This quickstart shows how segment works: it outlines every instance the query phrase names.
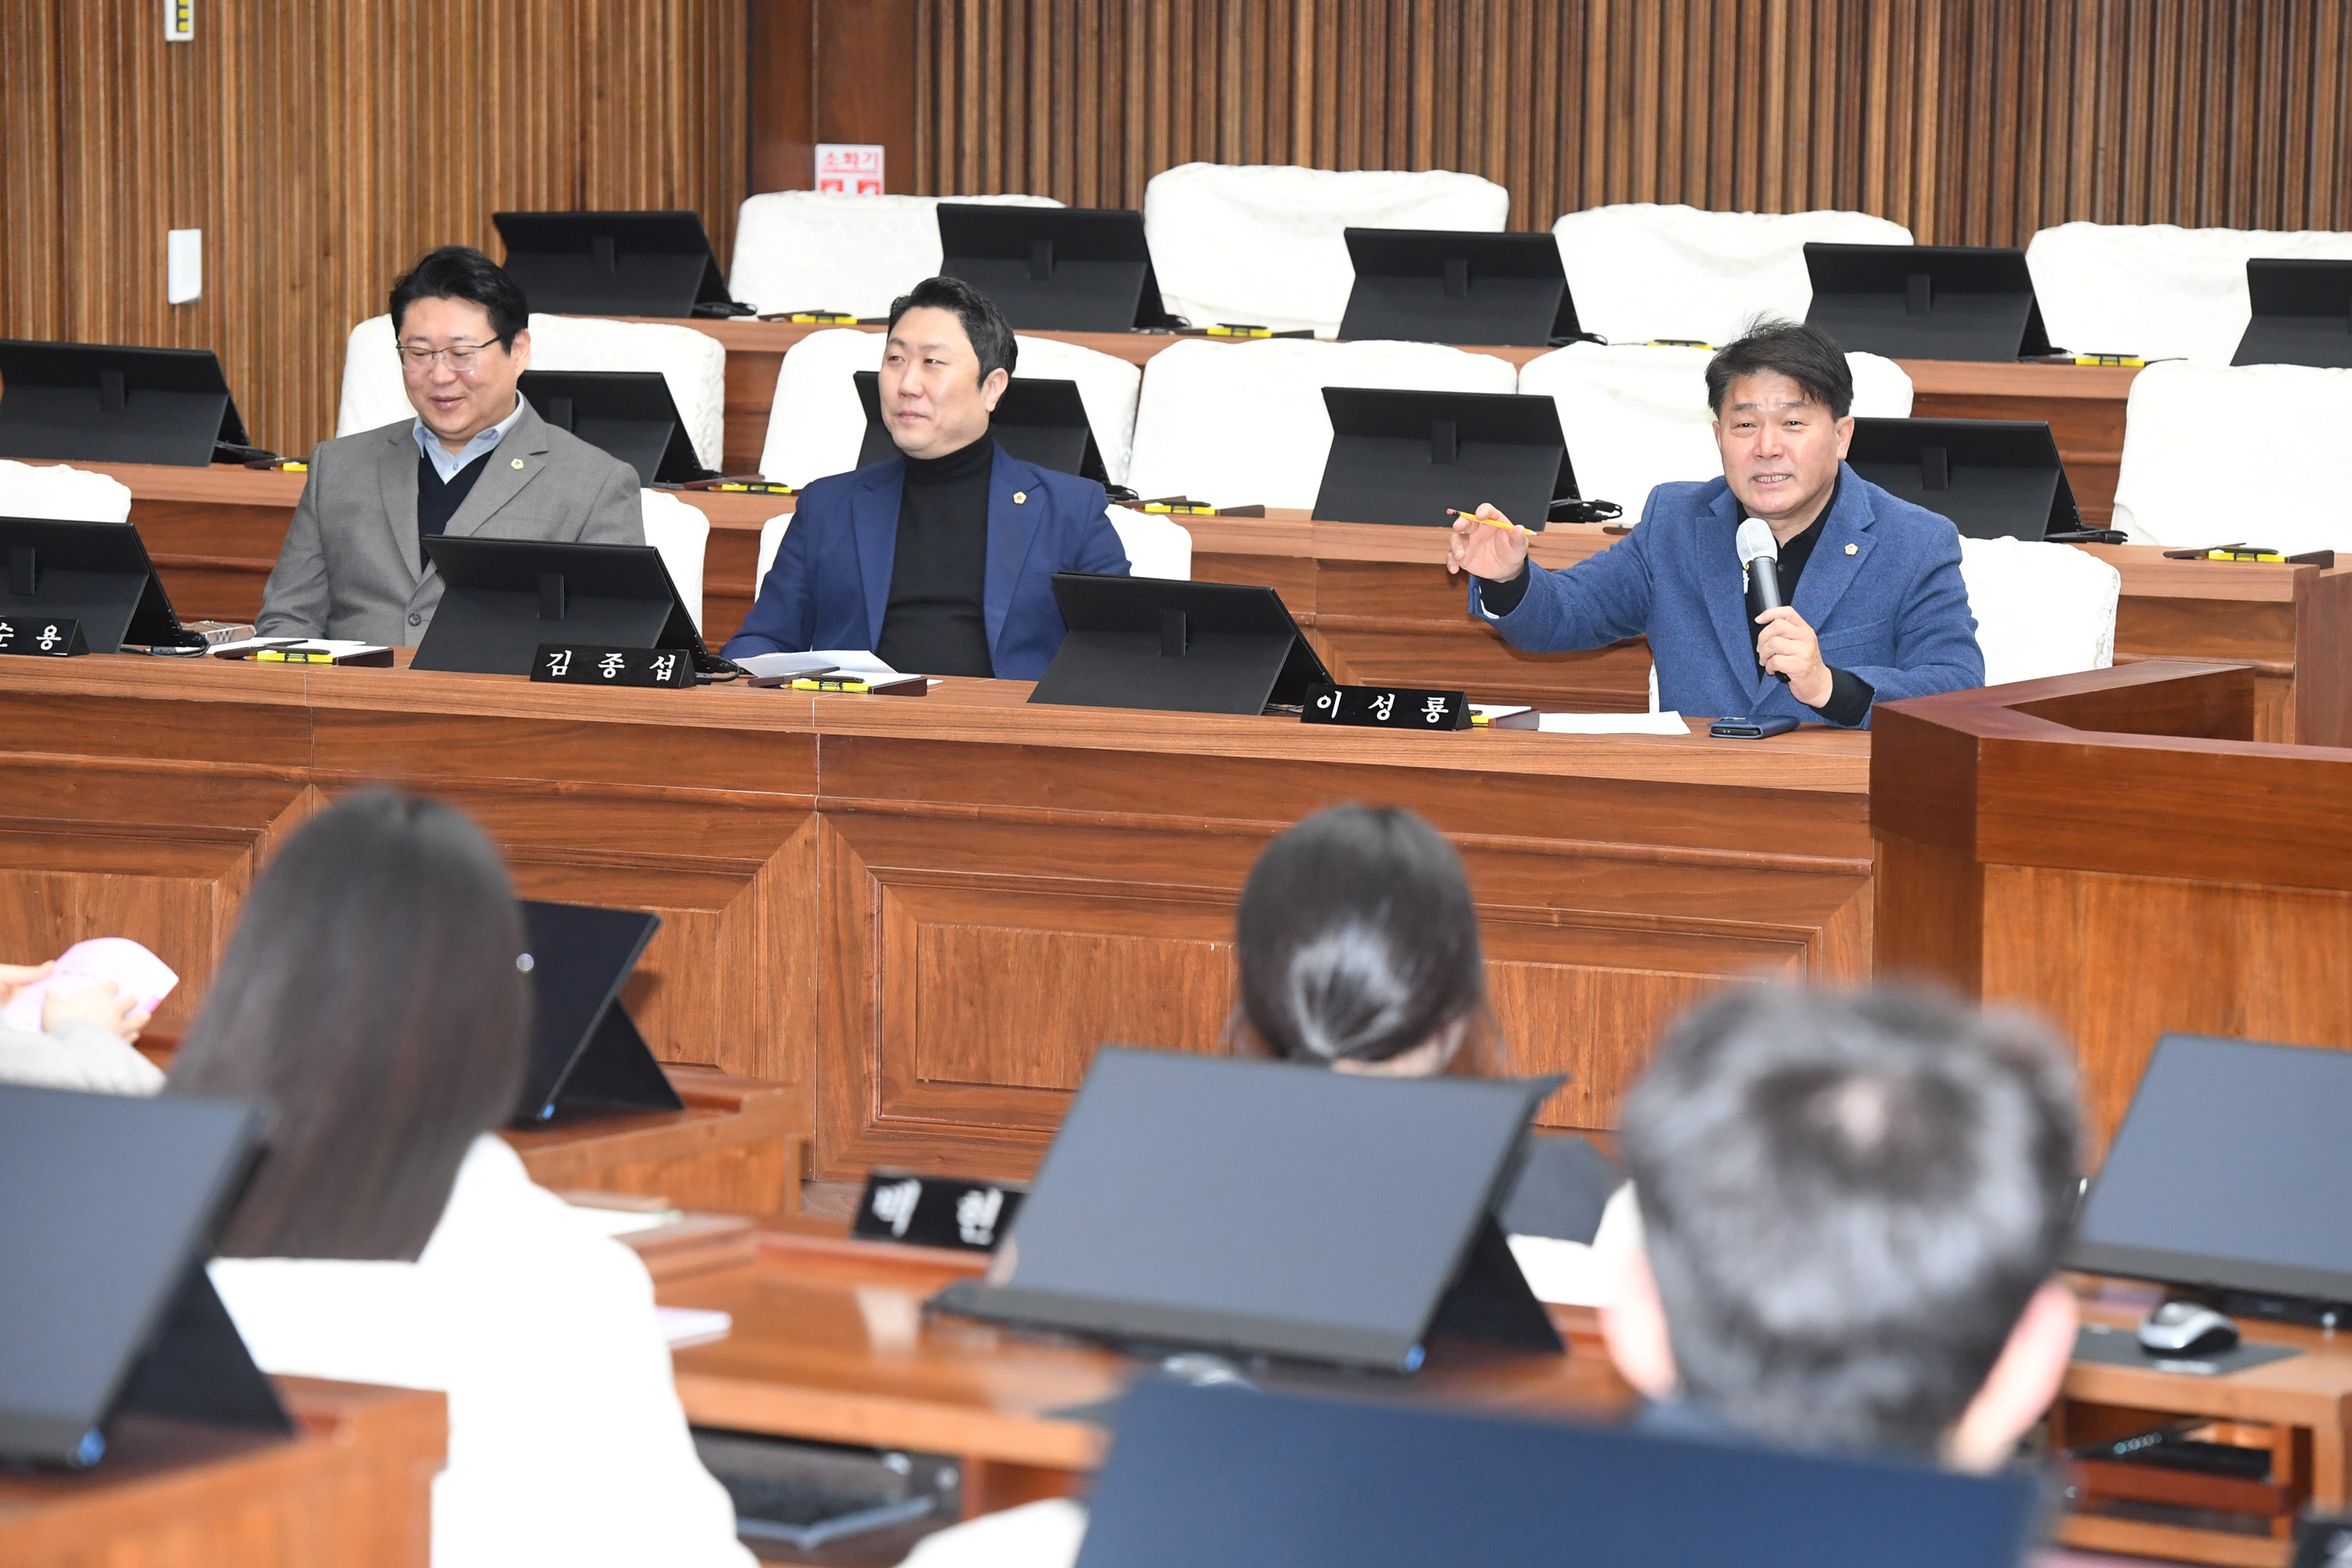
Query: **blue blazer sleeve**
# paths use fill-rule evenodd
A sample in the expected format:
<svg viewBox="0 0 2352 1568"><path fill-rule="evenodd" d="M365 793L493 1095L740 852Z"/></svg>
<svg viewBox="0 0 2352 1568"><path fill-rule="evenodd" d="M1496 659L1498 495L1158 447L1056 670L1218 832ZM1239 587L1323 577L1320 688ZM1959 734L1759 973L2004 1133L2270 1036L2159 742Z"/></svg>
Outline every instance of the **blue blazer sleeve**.
<svg viewBox="0 0 2352 1568"><path fill-rule="evenodd" d="M1659 500L1654 490L1640 526L1601 552L1563 571L1549 571L1529 559L1528 593L1510 614L1499 616L1485 614L1479 596L1480 579L1473 577L1469 586L1471 614L1492 624L1512 647L1529 651L1552 652L1591 649L1646 633L1654 585L1647 542L1657 531L1647 526Z"/></svg>
<svg viewBox="0 0 2352 1568"><path fill-rule="evenodd" d="M726 643L721 655L732 658L774 652L795 652L810 650L814 626L814 599L812 558L815 531L811 516L796 511L793 523L786 531L768 575L761 583L755 603L738 633Z"/></svg>
<svg viewBox="0 0 2352 1568"><path fill-rule="evenodd" d="M1958 531L1946 529L1929 550L1895 626L1894 661L1891 665L1843 664L1835 656L1835 623L1822 631L1825 662L1846 668L1873 687L1874 703L1983 686L1984 662L1960 566L1961 550Z"/></svg>

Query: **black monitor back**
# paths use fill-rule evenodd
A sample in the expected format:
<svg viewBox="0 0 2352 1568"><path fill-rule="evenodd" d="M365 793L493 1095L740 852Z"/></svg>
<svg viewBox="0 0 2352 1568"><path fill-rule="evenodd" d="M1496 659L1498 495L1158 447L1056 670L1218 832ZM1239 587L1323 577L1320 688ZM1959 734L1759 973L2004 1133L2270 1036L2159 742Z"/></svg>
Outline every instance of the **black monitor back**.
<svg viewBox="0 0 2352 1568"><path fill-rule="evenodd" d="M1167 325L1169 319L1156 282L1140 212L1128 209L1056 208L941 202L937 209L942 252L941 274L967 280L991 300L1016 331L1118 331Z"/></svg>
<svg viewBox="0 0 2352 1568"><path fill-rule="evenodd" d="M134 524L40 519L0 518L0 616L39 616L78 620L89 653L117 653L124 643L167 647L187 640Z"/></svg>
<svg viewBox="0 0 2352 1568"><path fill-rule="evenodd" d="M1697 1442L1497 1414L1443 1412L1370 1400L1194 1387L1156 1378L1139 1384L1120 1402L1113 1447L1094 1489L1077 1568L1420 1568L1420 1564L1640 1564L1643 1568L1809 1568L1866 1563L1875 1568L2014 1568L2035 1548L2043 1505L2040 1480L2027 1469L1979 1478L1896 1462L1779 1452L1759 1444Z"/></svg>
<svg viewBox="0 0 2352 1568"><path fill-rule="evenodd" d="M1871 353L1892 358L2011 362L2052 352L2021 248L1991 247L1885 246L1807 243L1804 253L1813 293L1806 321L1830 334L1843 351Z"/></svg>
<svg viewBox="0 0 2352 1568"><path fill-rule="evenodd" d="M0 340L0 458L205 466L212 462L220 442L244 447L247 438L219 363L211 350L105 345Z"/></svg>
<svg viewBox="0 0 2352 1568"><path fill-rule="evenodd" d="M1859 476L1906 500L1949 518L1965 538L2011 537L2032 542L2084 527L2053 437L2046 422L2021 421L1857 417L1846 461Z"/></svg>
<svg viewBox="0 0 2352 1568"><path fill-rule="evenodd" d="M520 377L519 389L544 421L625 461L637 471L641 486L649 488L658 482L682 483L709 476L698 459L665 377L656 372L605 372L528 370Z"/></svg>
<svg viewBox="0 0 2352 1568"><path fill-rule="evenodd" d="M105 1424L128 1410L284 1434L291 1429L268 1383L257 1372L203 1273L214 1237L246 1174L260 1132L260 1118L245 1105L177 1098L147 1099L0 1086L0 1459L88 1466L103 1455Z"/></svg>
<svg viewBox="0 0 2352 1568"><path fill-rule="evenodd" d="M2082 1208L2066 1266L2201 1287L2341 1304L2352 1303L2352 1226L2346 1225L2343 1195L2352 1184L2352 1051L2168 1033L2158 1042Z"/></svg>
<svg viewBox="0 0 2352 1568"><path fill-rule="evenodd" d="M412 661L412 668L526 675L540 644L701 650L701 641L656 548L644 545L616 545L444 535L423 540L424 552L445 580L445 592Z"/></svg>
<svg viewBox="0 0 2352 1568"><path fill-rule="evenodd" d="M525 900L522 904L534 999L534 1043L525 1083L514 1121L522 1126L543 1123L563 1109L679 1110L683 1105L642 1038L622 1001L622 992L662 920L649 911Z"/></svg>
<svg viewBox="0 0 2352 1568"><path fill-rule="evenodd" d="M1580 331L1556 239L1552 235L1349 227L1343 233L1356 275L1338 335L1343 340L1376 339L1465 344L1539 346L1574 337Z"/></svg>
<svg viewBox="0 0 2352 1568"><path fill-rule="evenodd" d="M1255 715L1271 704L1301 705L1310 687L1330 680L1328 672L1272 587L1057 572L1052 586L1068 632L1029 700L1033 703Z"/></svg>
<svg viewBox="0 0 2352 1568"><path fill-rule="evenodd" d="M1555 1080L1395 1079L1341 1074L1299 1064L1105 1047L1071 1105L990 1278L943 1299L957 1310L1139 1344L1186 1344L1404 1371L1417 1369L1450 1291L1485 1245L1499 1250L1524 1308L1543 1319L1493 1224L1492 1209L1520 1162L1528 1121Z"/></svg>
<svg viewBox="0 0 2352 1568"><path fill-rule="evenodd" d="M1328 386L1320 389L1335 434L1312 516L1319 520L1450 527L1449 508L1467 511L1490 501L1526 528L1541 531L1554 499L1578 494L1555 401L1549 396Z"/></svg>
<svg viewBox="0 0 2352 1568"><path fill-rule="evenodd" d="M698 302L727 300L724 279L698 213L690 210L607 212L504 212L492 215L507 250L504 268L525 292L531 310L564 314L688 317Z"/></svg>
<svg viewBox="0 0 2352 1568"><path fill-rule="evenodd" d="M2252 316L2231 363L2235 365L2282 363L2352 369L2352 259L2291 259L2251 258L2246 265Z"/></svg>
<svg viewBox="0 0 2352 1568"><path fill-rule="evenodd" d="M1108 474L1076 384L1069 379L1012 377L990 420L990 435L1013 458L1108 485ZM881 419L877 371L858 371L852 374L866 421L858 458L860 468L901 456Z"/></svg>

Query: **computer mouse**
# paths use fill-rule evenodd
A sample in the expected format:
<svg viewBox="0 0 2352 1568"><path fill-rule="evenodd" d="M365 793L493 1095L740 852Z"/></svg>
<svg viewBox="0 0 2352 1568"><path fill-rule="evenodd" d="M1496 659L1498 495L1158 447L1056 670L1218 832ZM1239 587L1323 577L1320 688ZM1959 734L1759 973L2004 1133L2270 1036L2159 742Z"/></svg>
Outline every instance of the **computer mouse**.
<svg viewBox="0 0 2352 1568"><path fill-rule="evenodd" d="M2241 1339L2237 1324L2226 1315L2194 1300L2177 1300L2164 1302L2147 1316L2137 1327L2137 1342L2149 1353L2170 1356L2185 1356L2217 1353L2235 1347Z"/></svg>

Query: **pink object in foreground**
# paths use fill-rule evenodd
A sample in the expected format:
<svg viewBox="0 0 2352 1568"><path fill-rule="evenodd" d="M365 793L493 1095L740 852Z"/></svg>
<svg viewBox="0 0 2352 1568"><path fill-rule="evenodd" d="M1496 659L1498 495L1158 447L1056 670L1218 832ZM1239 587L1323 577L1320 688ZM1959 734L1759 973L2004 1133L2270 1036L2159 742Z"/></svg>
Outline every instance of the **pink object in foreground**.
<svg viewBox="0 0 2352 1568"><path fill-rule="evenodd" d="M109 937L78 942L58 958L51 976L20 990L0 1011L0 1022L21 1032L37 1033L41 1031L44 997L52 991L67 997L100 983L112 982L121 993L137 998L141 1009L151 1014L179 983L177 973L142 944L130 939Z"/></svg>

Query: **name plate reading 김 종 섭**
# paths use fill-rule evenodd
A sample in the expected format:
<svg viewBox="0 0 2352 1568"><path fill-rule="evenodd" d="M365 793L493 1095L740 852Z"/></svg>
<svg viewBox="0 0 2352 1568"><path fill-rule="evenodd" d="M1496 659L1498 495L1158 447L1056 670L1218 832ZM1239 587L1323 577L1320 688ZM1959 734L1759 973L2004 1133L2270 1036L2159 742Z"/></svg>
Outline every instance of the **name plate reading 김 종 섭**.
<svg viewBox="0 0 2352 1568"><path fill-rule="evenodd" d="M1026 1193L1019 1185L877 1171L869 1175L851 1231L855 1238L990 1252L1011 1226Z"/></svg>
<svg viewBox="0 0 2352 1568"><path fill-rule="evenodd" d="M78 619L67 617L0 616L0 654L41 657L68 657L87 654L89 650Z"/></svg>
<svg viewBox="0 0 2352 1568"><path fill-rule="evenodd" d="M534 658L530 676L531 681L596 686L654 688L683 688L696 684L691 657L682 650L541 644Z"/></svg>
<svg viewBox="0 0 2352 1568"><path fill-rule="evenodd" d="M1347 685L1319 685L1310 689L1301 710L1304 723L1402 730L1454 731L1471 728L1474 713L1465 692Z"/></svg>

